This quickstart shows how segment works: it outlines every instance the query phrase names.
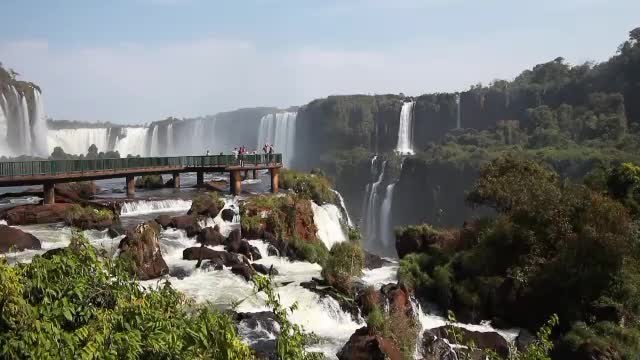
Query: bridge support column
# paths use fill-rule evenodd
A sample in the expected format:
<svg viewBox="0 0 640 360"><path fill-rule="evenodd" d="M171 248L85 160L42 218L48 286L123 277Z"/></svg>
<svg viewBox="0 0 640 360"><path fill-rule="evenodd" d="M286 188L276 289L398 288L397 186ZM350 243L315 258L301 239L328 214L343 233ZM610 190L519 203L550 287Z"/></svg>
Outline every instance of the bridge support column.
<svg viewBox="0 0 640 360"><path fill-rule="evenodd" d="M43 186L43 194L44 201L43 199L43 204L47 205L48 204L54 204L55 202L55 184L51 182L49 183L44 183Z"/></svg>
<svg viewBox="0 0 640 360"><path fill-rule="evenodd" d="M258 171L257 169L253 169L252 172L252 178L254 179L258 179Z"/></svg>
<svg viewBox="0 0 640 360"><path fill-rule="evenodd" d="M135 177L133 176L126 176L126 191L127 197L131 198L135 196Z"/></svg>
<svg viewBox="0 0 640 360"><path fill-rule="evenodd" d="M276 194L279 190L279 168L270 168L269 171L270 171L271 183L271 192Z"/></svg>
<svg viewBox="0 0 640 360"><path fill-rule="evenodd" d="M197 171L199 172L196 172L197 183L196 184L197 187L201 187L204 183L204 173L201 171Z"/></svg>
<svg viewBox="0 0 640 360"><path fill-rule="evenodd" d="M179 189L181 184L180 183L180 173L173 173L173 185L174 189Z"/></svg>
<svg viewBox="0 0 640 360"><path fill-rule="evenodd" d="M242 180L241 171L239 170L231 170L230 173L230 182L229 180L231 194L235 195L239 195L241 192L241 184Z"/></svg>

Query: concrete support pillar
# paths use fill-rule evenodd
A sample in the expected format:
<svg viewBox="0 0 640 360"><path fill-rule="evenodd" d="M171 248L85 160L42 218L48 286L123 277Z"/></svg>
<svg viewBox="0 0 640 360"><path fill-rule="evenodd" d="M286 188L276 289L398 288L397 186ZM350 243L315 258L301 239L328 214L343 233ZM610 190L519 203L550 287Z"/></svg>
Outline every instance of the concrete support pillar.
<svg viewBox="0 0 640 360"><path fill-rule="evenodd" d="M43 186L43 193L44 193L43 197L44 199L43 204L47 205L48 204L54 204L55 202L55 184L51 182L49 183L44 183Z"/></svg>
<svg viewBox="0 0 640 360"><path fill-rule="evenodd" d="M174 189L179 189L180 187L180 173L173 173L173 184Z"/></svg>
<svg viewBox="0 0 640 360"><path fill-rule="evenodd" d="M270 168L269 171L270 171L271 179L271 192L276 194L279 190L279 168Z"/></svg>
<svg viewBox="0 0 640 360"><path fill-rule="evenodd" d="M133 176L126 176L126 183L127 193L127 197L131 198L135 196L135 177Z"/></svg>
<svg viewBox="0 0 640 360"><path fill-rule="evenodd" d="M252 178L254 179L258 179L258 171L257 169L253 169L252 172Z"/></svg>
<svg viewBox="0 0 640 360"><path fill-rule="evenodd" d="M197 173L196 171L197 179L197 187L201 187L204 183L204 173L202 171L198 171Z"/></svg>
<svg viewBox="0 0 640 360"><path fill-rule="evenodd" d="M231 170L230 173L230 182L229 180L231 194L235 195L239 195L241 192L241 184L242 180L241 171L239 170Z"/></svg>

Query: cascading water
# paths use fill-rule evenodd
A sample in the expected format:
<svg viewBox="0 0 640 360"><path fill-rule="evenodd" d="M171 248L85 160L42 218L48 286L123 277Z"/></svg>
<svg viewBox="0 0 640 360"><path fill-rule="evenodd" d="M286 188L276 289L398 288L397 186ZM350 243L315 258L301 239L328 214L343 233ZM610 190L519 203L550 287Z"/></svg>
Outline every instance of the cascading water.
<svg viewBox="0 0 640 360"><path fill-rule="evenodd" d="M367 192L365 197L366 201L365 209L363 213L363 218L361 227L363 231L366 242L372 245L377 242L378 236L377 232L378 230L378 217L380 213L379 210L378 189L384 178L386 165L386 161L383 161L381 170L375 182L367 186ZM375 161L376 157L372 163L372 169L374 169Z"/></svg>
<svg viewBox="0 0 640 360"><path fill-rule="evenodd" d="M121 212L121 216L133 216L161 212L169 212L188 211L193 203L189 200L175 199L168 199L166 200L144 200L127 202L122 205Z"/></svg>
<svg viewBox="0 0 640 360"><path fill-rule="evenodd" d="M269 144L273 146L275 152L283 153L283 161L285 165L290 165L295 151L296 122L297 116L297 112L281 112L274 114L267 114L260 119L260 126L258 134L258 138L257 149L261 149L265 144Z"/></svg>
<svg viewBox="0 0 640 360"><path fill-rule="evenodd" d="M158 131L159 125L154 125L151 132L152 133L151 138L151 142L149 156L159 156L160 154L159 144L158 137Z"/></svg>
<svg viewBox="0 0 640 360"><path fill-rule="evenodd" d="M122 157L125 157L130 154L135 155L147 156L146 143L148 128L144 127L130 127L128 128L122 128L122 136L117 141L114 150L119 152Z"/></svg>
<svg viewBox="0 0 640 360"><path fill-rule="evenodd" d="M4 95L0 90L0 155L12 155L12 151L10 149L8 145L7 138L8 122L7 109L7 105L6 100Z"/></svg>
<svg viewBox="0 0 640 360"><path fill-rule="evenodd" d="M354 225L351 219L345 203L344 199L341 194L337 191L332 189L332 190L336 195L339 201L341 208L342 213L343 213L346 218L347 222L348 227L353 227Z"/></svg>
<svg viewBox="0 0 640 360"><path fill-rule="evenodd" d="M457 109L456 114L456 128L459 129L461 128L461 110L460 105L461 99L459 94L456 94L455 96L455 100Z"/></svg>
<svg viewBox="0 0 640 360"><path fill-rule="evenodd" d="M346 240L346 236L341 226L342 218L340 210L334 204L325 204L321 206L317 205L315 202L311 202L314 216L314 222L317 227L317 236L325 245L329 250L335 244Z"/></svg>
<svg viewBox="0 0 640 360"><path fill-rule="evenodd" d="M412 102L404 102L401 110L400 117L399 127L398 138L397 146L395 151L400 154L414 155L413 144L413 109L415 102L411 101Z"/></svg>
<svg viewBox="0 0 640 360"><path fill-rule="evenodd" d="M174 145L174 140L173 123L170 123L169 125L168 123L166 135L167 139L166 152L165 150L166 155L173 155L175 154Z"/></svg>
<svg viewBox="0 0 640 360"><path fill-rule="evenodd" d="M382 204L380 214L380 221L381 225L380 234L379 234L384 246L389 247L391 244L391 239L393 239L392 231L390 226L391 220L391 209L393 198L393 191L395 186L395 182L394 184L389 184L386 189L385 197Z"/></svg>
<svg viewBox="0 0 640 360"><path fill-rule="evenodd" d="M95 144L99 151L107 151L112 150L109 145L109 128L80 128L76 129L48 130L48 137L49 153L51 153L55 147L61 147L66 153L73 154L86 154L89 147L93 144Z"/></svg>
<svg viewBox="0 0 640 360"><path fill-rule="evenodd" d="M12 84L0 89L0 133L4 143L0 148L0 155L17 155L44 156L48 156L46 122L42 102L42 98L40 92L35 88L23 88L19 91Z"/></svg>

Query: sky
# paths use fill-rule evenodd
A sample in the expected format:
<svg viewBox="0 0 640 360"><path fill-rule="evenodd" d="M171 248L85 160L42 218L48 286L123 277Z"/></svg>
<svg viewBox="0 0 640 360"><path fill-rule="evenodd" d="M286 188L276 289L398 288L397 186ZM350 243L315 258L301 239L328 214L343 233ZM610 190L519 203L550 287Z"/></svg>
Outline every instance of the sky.
<svg viewBox="0 0 640 360"><path fill-rule="evenodd" d="M20 73L21 79L34 82L42 88L47 115L56 119L139 124L169 117L195 117L244 107L265 106L286 107L302 105L316 98L339 94L363 94L402 93L412 95L435 92L466 90L471 85L496 79L511 79L526 68L562 56L572 64L607 60L627 37L629 31L640 25L640 0L539 0L280 0L2 0L0 22L0 62Z"/></svg>

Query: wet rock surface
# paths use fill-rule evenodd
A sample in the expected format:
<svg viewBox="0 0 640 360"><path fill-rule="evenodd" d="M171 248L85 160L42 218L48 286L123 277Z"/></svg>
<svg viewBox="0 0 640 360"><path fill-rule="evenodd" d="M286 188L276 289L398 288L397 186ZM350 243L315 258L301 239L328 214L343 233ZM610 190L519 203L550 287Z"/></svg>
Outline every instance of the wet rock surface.
<svg viewBox="0 0 640 360"><path fill-rule="evenodd" d="M8 252L12 250L19 251L27 249L41 249L41 243L36 237L19 229L4 225L0 225L0 251L4 252Z"/></svg>

